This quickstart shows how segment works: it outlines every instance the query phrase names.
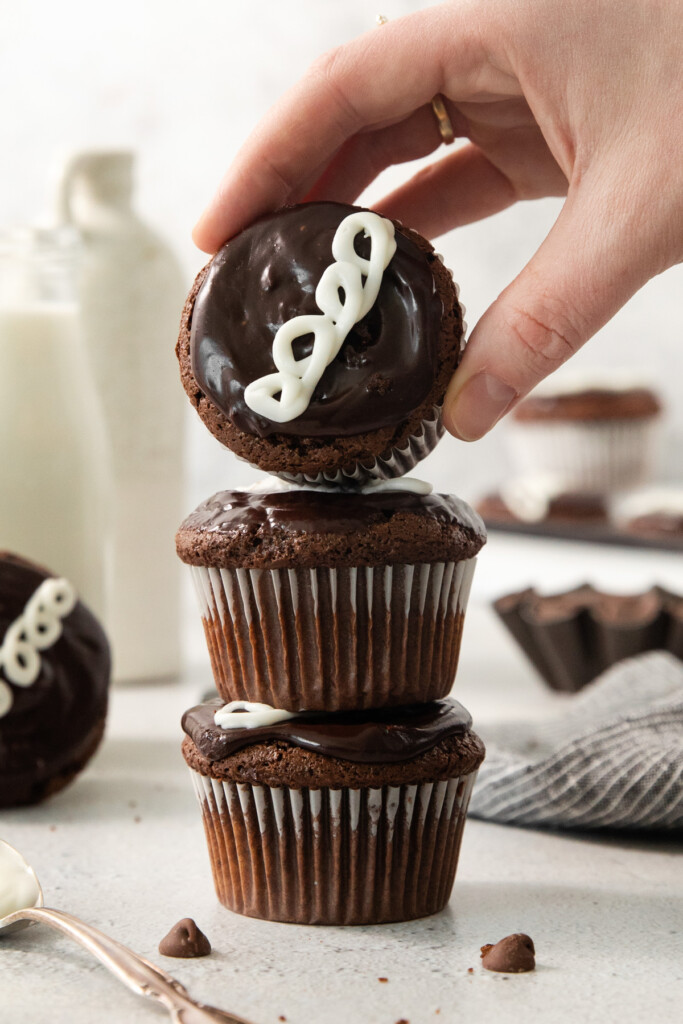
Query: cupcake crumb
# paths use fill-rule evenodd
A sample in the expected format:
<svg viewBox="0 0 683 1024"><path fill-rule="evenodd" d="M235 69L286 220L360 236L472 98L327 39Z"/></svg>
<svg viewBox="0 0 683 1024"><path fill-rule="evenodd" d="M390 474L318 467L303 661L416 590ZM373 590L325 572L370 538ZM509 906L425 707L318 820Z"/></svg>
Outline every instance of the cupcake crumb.
<svg viewBox="0 0 683 1024"><path fill-rule="evenodd" d="M381 983L386 983L388 982L388 978L386 977L379 977L378 980Z"/></svg>
<svg viewBox="0 0 683 1024"><path fill-rule="evenodd" d="M282 1022L285 1022L287 1019L285 1015L279 1015L278 1020L278 1021Z"/></svg>
<svg viewBox="0 0 683 1024"><path fill-rule="evenodd" d="M474 969L473 967L469 967L467 970L468 975L469 974L473 974L474 973Z"/></svg>

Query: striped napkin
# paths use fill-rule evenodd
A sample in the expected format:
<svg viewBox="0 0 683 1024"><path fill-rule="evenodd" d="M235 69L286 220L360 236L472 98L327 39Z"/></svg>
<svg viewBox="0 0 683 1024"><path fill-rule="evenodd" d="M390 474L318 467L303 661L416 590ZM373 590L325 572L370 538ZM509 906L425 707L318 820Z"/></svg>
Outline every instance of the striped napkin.
<svg viewBox="0 0 683 1024"><path fill-rule="evenodd" d="M470 815L494 821L522 825L576 828L683 829L683 662L663 651L653 651L622 661L602 674L576 697L567 698L567 711L559 717L545 722L506 723L480 730L487 747L486 759L481 767L470 805Z"/></svg>

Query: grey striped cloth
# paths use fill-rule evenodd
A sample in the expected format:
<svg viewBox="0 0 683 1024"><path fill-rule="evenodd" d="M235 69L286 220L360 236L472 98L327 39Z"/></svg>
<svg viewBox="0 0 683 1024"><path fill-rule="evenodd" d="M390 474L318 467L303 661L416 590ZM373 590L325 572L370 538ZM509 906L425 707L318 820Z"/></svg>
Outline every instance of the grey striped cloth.
<svg viewBox="0 0 683 1024"><path fill-rule="evenodd" d="M606 671L577 696L567 699L567 711L559 717L545 722L508 723L479 730L487 746L487 756L480 769L470 805L471 816L519 825L579 828L683 829L683 662L663 651L654 651L625 660Z"/></svg>

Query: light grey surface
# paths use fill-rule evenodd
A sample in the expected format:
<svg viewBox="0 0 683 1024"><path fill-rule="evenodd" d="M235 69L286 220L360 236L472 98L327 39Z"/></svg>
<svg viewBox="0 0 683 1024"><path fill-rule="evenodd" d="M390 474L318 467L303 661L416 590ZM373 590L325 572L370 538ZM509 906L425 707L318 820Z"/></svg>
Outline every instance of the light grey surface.
<svg viewBox="0 0 683 1024"><path fill-rule="evenodd" d="M468 821L456 884L449 909L438 917L408 924L356 929L308 928L241 919L219 906L214 896L199 814L179 750L179 716L209 682L208 668L202 664L191 683L115 690L107 740L91 766L71 788L41 807L0 814L0 834L23 852L35 867L45 890L46 903L75 913L177 975L195 996L264 1024L285 1018L289 1024L383 1024L437 1022L505 1022L673 1021L683 999L683 898L681 845L672 840L558 834ZM127 992L81 950L38 926L0 941L0 1018L13 1024L89 1024L101 1021L145 1022L165 1019L155 1008ZM557 701L531 673L487 609L470 608L457 693L483 728L493 718L538 715L555 708ZM479 966L479 947L514 931L527 931L536 942L538 969L529 976L490 975ZM174 961L159 956L156 945L170 927L183 916L193 916L211 940L215 952L204 960Z"/></svg>

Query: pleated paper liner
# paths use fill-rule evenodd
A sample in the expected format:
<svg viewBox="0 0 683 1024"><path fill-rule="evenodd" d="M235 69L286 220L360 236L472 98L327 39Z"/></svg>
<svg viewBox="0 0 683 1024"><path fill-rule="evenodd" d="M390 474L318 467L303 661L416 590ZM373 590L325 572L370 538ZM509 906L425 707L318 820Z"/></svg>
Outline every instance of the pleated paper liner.
<svg viewBox="0 0 683 1024"><path fill-rule="evenodd" d="M190 769L201 806L217 897L227 908L246 916L304 924L353 925L383 923L421 918L440 911L448 902L455 876L466 813L476 773L439 782L365 789L310 789L276 788L208 778Z"/></svg>
<svg viewBox="0 0 683 1024"><path fill-rule="evenodd" d="M457 668L464 619L476 558L461 562L365 567L298 569L218 569L192 566L216 687L224 701L243 700L266 703L287 710L347 710L426 702L449 694Z"/></svg>
<svg viewBox="0 0 683 1024"><path fill-rule="evenodd" d="M374 480L385 480L397 478L408 473L423 459L432 452L445 432L442 422L442 406L434 406L431 417L423 419L419 429L400 446L392 446L378 456L356 461L340 469L310 474L283 472L276 474L284 479L300 484L332 484L338 486L360 487Z"/></svg>
<svg viewBox="0 0 683 1024"><path fill-rule="evenodd" d="M588 584L562 594L542 596L532 589L504 596L493 603L496 612L546 682L554 689L575 693L607 668L628 657L653 649L665 649L683 660L683 598L658 587L638 595L617 595L600 592Z"/></svg>
<svg viewBox="0 0 683 1024"><path fill-rule="evenodd" d="M660 425L656 417L583 423L579 422L538 422L510 423L507 429L508 447L516 470L521 474L535 474L550 473L560 476L569 490L609 493L637 486L650 480L656 467Z"/></svg>

